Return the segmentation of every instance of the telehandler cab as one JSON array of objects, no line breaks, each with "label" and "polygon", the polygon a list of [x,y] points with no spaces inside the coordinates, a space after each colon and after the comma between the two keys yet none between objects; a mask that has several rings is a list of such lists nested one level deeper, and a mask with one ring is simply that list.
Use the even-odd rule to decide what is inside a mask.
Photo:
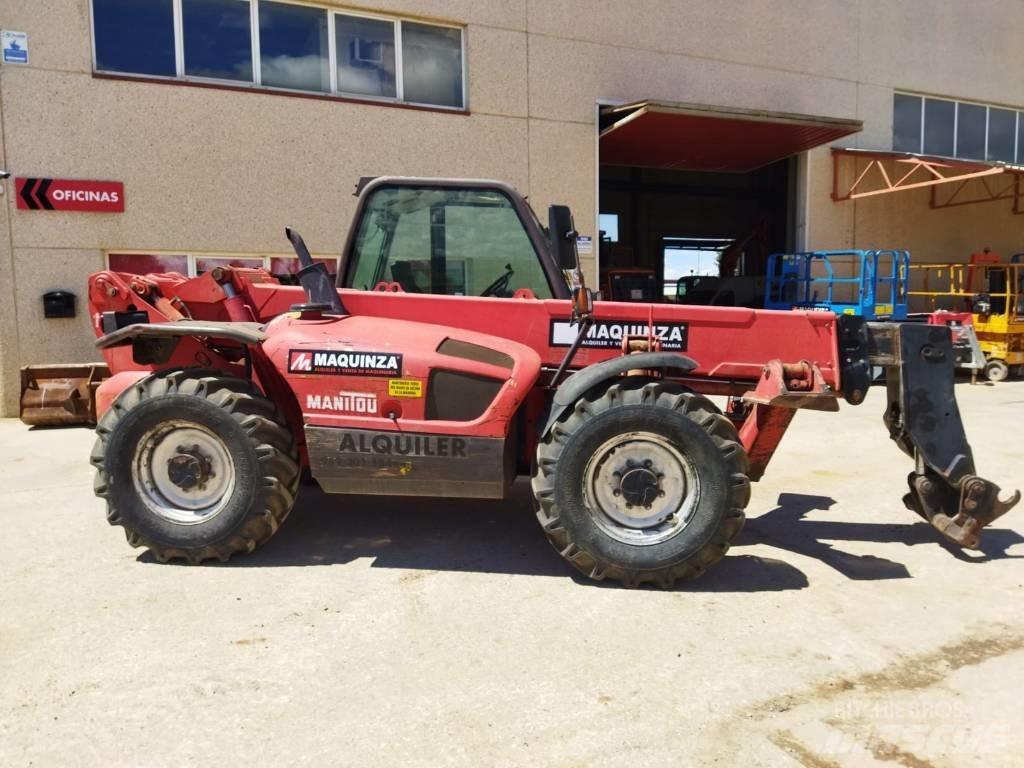
[{"label": "telehandler cab", "polygon": [[[996,485],[977,475],[956,404],[949,328],[938,326],[877,323],[821,312],[592,301],[579,269],[569,209],[552,205],[546,232],[519,193],[501,182],[391,177],[360,181],[355,219],[346,242],[336,285],[293,230],[286,232],[301,262],[300,286],[284,286],[261,269],[219,268],[191,279],[178,274],[134,275],[104,271],[91,275],[89,297],[97,336],[113,375],[98,389],[98,437],[91,459],[110,523],[124,527],[130,545],[148,547],[158,559],[199,562],[251,551],[273,535],[293,507],[304,466],[327,493],[501,498],[517,475],[530,474],[537,517],[556,551],[590,578],[664,586],[699,575],[723,556],[742,526],[752,481],[759,480],[797,408],[837,410],[840,397],[855,405],[864,399],[875,366],[885,366],[888,392],[885,422],[895,443],[915,461],[904,502],[953,542],[975,548],[982,528],[1017,503],[1020,493],[1003,502]],[[707,396],[727,397],[724,413]]]}]

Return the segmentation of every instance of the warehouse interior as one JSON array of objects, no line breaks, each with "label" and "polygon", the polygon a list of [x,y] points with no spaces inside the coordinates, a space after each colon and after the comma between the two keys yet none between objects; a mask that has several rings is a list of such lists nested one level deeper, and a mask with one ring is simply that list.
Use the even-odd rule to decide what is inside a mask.
[{"label": "warehouse interior", "polygon": [[[712,281],[716,287],[715,303],[757,306],[762,293],[767,254],[794,248],[797,196],[797,156],[802,152],[861,130],[859,121],[650,101],[602,107],[599,122],[599,284],[605,298],[629,301],[675,301],[710,303],[707,287]],[[721,280],[697,279],[721,275]]]}]

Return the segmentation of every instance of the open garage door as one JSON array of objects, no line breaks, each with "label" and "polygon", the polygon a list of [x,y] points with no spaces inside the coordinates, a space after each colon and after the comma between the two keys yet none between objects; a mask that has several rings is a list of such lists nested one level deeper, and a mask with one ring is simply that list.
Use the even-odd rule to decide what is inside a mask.
[{"label": "open garage door", "polygon": [[609,298],[707,302],[756,306],[763,293],[763,276],[767,254],[791,247],[796,180],[793,161],[800,153],[862,130],[861,121],[688,104],[645,101],[601,108],[599,141],[601,237],[600,266],[602,289]]}]

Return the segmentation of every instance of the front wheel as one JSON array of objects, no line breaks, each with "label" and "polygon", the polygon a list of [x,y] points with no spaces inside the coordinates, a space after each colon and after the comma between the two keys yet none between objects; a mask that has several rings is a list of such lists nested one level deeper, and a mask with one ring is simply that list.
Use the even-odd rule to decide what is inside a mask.
[{"label": "front wheel", "polygon": [[181,370],[148,376],[120,394],[99,422],[91,462],[96,467],[95,493],[107,502],[107,519],[113,525],[123,526],[130,545],[148,548],[160,562],[179,558],[195,564],[208,559],[226,560],[237,552],[250,552],[274,534],[293,506],[300,475],[297,451],[291,435],[272,402],[262,396],[249,381],[228,377],[215,371]]},{"label": "front wheel", "polygon": [[631,586],[650,583],[667,588],[678,580],[695,578],[723,556],[742,527],[750,491],[748,462],[733,424],[706,398],[671,383],[629,376],[591,392],[562,417],[539,445],[533,483],[538,517],[555,549],[583,574],[595,579],[610,578]]},{"label": "front wheel", "polygon": [[1009,367],[1002,359],[991,359],[986,362],[984,372],[987,380],[991,382],[1001,382],[1006,380],[1009,375]]}]

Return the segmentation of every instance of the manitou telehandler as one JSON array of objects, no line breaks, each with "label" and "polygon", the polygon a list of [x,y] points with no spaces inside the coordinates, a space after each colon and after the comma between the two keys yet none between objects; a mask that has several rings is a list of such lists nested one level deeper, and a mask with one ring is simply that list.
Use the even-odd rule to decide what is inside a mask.
[{"label": "manitou telehandler", "polygon": [[[863,401],[875,366],[886,367],[888,394],[885,422],[896,444],[915,460],[904,502],[956,544],[976,548],[980,529],[1018,503],[1019,493],[1000,501],[998,486],[977,475],[955,400],[949,329],[940,326],[876,323],[820,311],[776,311],[683,305],[594,302],[578,268],[574,227],[567,207],[551,206],[547,232],[515,189],[496,181],[378,178],[359,182],[356,216],[346,242],[336,285],[293,230],[286,231],[302,264],[299,287],[283,286],[263,270],[219,268],[192,279],[176,274],[137,276],[106,271],[90,276],[89,298],[99,345],[113,374],[98,388],[98,438],[91,459],[110,523],[124,527],[130,544],[149,548],[158,559],[223,560],[267,542],[292,509],[304,467],[326,493],[500,498],[518,474],[531,475],[537,517],[557,552],[588,577],[664,586],[699,575],[723,556],[742,526],[752,480],[759,480],[797,408],[837,410],[840,397],[855,405]],[[707,396],[727,397],[724,413]]]}]

